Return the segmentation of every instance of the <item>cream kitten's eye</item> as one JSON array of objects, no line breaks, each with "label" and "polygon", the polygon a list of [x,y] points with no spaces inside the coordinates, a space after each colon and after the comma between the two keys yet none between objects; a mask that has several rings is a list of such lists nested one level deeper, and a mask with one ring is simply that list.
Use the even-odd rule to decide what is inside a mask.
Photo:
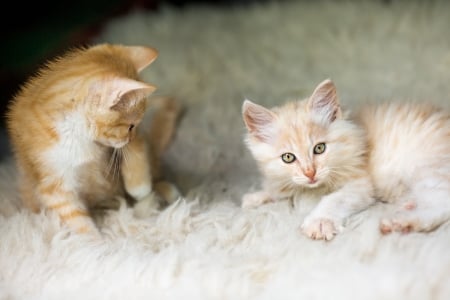
[{"label": "cream kitten's eye", "polygon": [[132,130],[135,126],[134,124],[131,124],[129,127],[128,131],[131,132]]},{"label": "cream kitten's eye", "polygon": [[290,153],[285,153],[281,155],[282,160],[286,163],[290,163],[294,162],[296,158],[294,154]]},{"label": "cream kitten's eye", "polygon": [[325,151],[326,147],[326,144],[324,143],[320,143],[316,145],[315,145],[313,150],[314,154],[321,154]]}]

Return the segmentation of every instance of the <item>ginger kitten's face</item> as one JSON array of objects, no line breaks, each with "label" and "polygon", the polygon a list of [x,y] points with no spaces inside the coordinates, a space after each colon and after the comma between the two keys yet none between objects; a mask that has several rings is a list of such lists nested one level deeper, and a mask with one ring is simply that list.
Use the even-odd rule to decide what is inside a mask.
[{"label": "ginger kitten's face", "polygon": [[[93,140],[109,147],[117,148],[121,148],[127,144],[135,135],[136,128],[142,120],[146,109],[146,105],[145,98],[147,94],[152,92],[154,88],[144,83],[127,79],[114,78],[103,80],[98,88],[99,94],[91,90],[90,95],[91,99],[88,103],[87,117]],[[92,89],[97,89],[97,86]]]},{"label": "ginger kitten's face", "polygon": [[85,85],[84,109],[86,116],[91,139],[105,146],[116,148],[122,148],[133,138],[138,124],[142,121],[146,108],[146,96],[154,91],[155,87],[136,79],[138,72],[144,68],[156,58],[157,53],[154,49],[145,47],[115,47],[97,48],[92,55],[95,66],[102,71],[94,75]]},{"label": "ginger kitten's face", "polygon": [[108,112],[101,113],[92,118],[91,124],[94,135],[94,140],[106,146],[116,148],[121,148],[127,144],[134,137],[136,129],[143,117],[145,109],[145,101],[140,101],[139,103],[129,110],[125,112],[120,112],[112,110]]},{"label": "ginger kitten's face", "polygon": [[353,146],[343,147],[346,143],[347,135],[345,122],[334,122],[342,117],[334,86],[328,79],[319,85],[309,99],[297,102],[289,102],[282,106],[270,110],[246,100],[243,105],[243,117],[248,130],[247,143],[254,157],[258,162],[265,176],[287,188],[298,186],[309,188],[314,188],[323,185],[332,185],[340,171],[338,169],[340,165],[347,164],[346,160],[351,160],[353,155],[358,156],[357,150],[353,153]]}]

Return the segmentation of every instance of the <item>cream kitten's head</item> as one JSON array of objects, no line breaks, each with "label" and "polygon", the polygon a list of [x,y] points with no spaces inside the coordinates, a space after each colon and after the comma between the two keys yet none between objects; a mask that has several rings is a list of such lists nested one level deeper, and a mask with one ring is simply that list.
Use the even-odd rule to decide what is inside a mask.
[{"label": "cream kitten's head", "polygon": [[310,97],[301,101],[289,102],[279,107],[269,109],[247,100],[243,103],[243,118],[248,131],[246,143],[267,179],[273,184],[277,184],[283,189],[295,188],[299,187],[309,189],[325,186],[332,187],[339,185],[342,181],[358,174],[363,166],[365,150],[365,139],[361,130],[343,116],[337,96],[335,85],[328,79],[318,85]]},{"label": "cream kitten's head", "polygon": [[146,108],[146,97],[156,89],[154,86],[143,82],[138,79],[138,74],[157,58],[157,51],[153,48],[141,46],[129,46],[102,44],[90,48],[73,52],[56,63],[54,67],[60,70],[66,69],[61,75],[61,82],[66,85],[73,84],[73,87],[65,86],[72,90],[73,102],[77,102],[76,107],[82,111],[90,137],[94,141],[109,147],[120,148],[126,145],[135,135],[136,126],[142,121]]}]

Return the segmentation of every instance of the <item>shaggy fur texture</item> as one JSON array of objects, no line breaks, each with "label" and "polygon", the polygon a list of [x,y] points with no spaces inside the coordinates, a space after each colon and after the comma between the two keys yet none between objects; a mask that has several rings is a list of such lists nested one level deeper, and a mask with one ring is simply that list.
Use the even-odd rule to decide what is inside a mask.
[{"label": "shaggy fur texture", "polygon": [[275,106],[279,100],[296,95],[300,98],[309,95],[311,87],[324,78],[332,78],[339,87],[341,102],[348,107],[374,101],[426,100],[450,107],[450,39],[446,38],[450,27],[450,4],[437,1],[429,4],[401,1],[390,3],[357,1],[339,3],[294,1],[251,6],[226,10],[200,8],[178,11],[168,8],[157,14],[136,12],[109,24],[99,42],[153,45],[161,55],[151,68],[141,73],[145,79],[159,87],[155,94],[173,95],[187,107],[175,138],[164,158],[166,176],[179,185],[185,197],[155,216],[142,220],[136,219],[126,206],[98,219],[106,240],[98,242],[79,235],[70,235],[54,215],[34,215],[20,207],[14,183],[15,172],[10,162],[3,163],[0,169],[0,298],[11,299],[348,299],[450,299],[450,224],[446,223],[432,233],[393,234],[382,237],[378,230],[378,219],[394,208],[389,204],[377,204],[347,222],[342,233],[330,242],[313,241],[297,232],[298,228],[315,203],[304,201],[291,208],[287,202],[272,203],[252,210],[241,210],[239,201],[244,193],[259,188],[260,176],[255,163],[243,141],[245,129],[241,117],[241,106],[244,99],[256,99],[265,106]]}]

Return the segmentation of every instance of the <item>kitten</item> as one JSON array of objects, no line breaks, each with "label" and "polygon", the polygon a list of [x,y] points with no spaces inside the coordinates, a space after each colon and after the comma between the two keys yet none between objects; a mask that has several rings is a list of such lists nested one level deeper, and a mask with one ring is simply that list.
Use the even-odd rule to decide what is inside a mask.
[{"label": "kitten", "polygon": [[[107,204],[118,195],[133,197],[143,209],[156,208],[157,203],[152,186],[152,172],[147,153],[150,145],[146,142],[146,138],[138,129],[147,108],[146,97],[155,90],[154,86],[139,80],[138,74],[156,59],[157,51],[151,47],[101,44],[95,46],[73,50],[50,62],[24,84],[9,106],[7,117],[7,126],[19,173],[19,187],[22,200],[27,207],[36,212],[43,208],[55,211],[63,222],[76,232],[99,232],[90,212],[96,206]],[[168,103],[165,108],[171,117],[176,110],[174,104]]]},{"label": "kitten", "polygon": [[399,211],[380,221],[380,230],[384,233],[395,231],[430,231],[450,218],[450,118],[449,113],[425,105],[401,104],[389,104],[367,107],[353,117],[341,110],[334,83],[327,79],[318,85],[310,97],[301,101],[287,103],[269,110],[246,99],[243,104],[243,118],[247,129],[246,144],[257,162],[264,177],[263,190],[243,195],[242,207],[254,207],[268,202],[299,197],[312,197],[320,200],[317,205],[305,219],[300,230],[312,239],[330,240],[340,231],[345,218],[369,207],[376,200],[399,203]]}]

